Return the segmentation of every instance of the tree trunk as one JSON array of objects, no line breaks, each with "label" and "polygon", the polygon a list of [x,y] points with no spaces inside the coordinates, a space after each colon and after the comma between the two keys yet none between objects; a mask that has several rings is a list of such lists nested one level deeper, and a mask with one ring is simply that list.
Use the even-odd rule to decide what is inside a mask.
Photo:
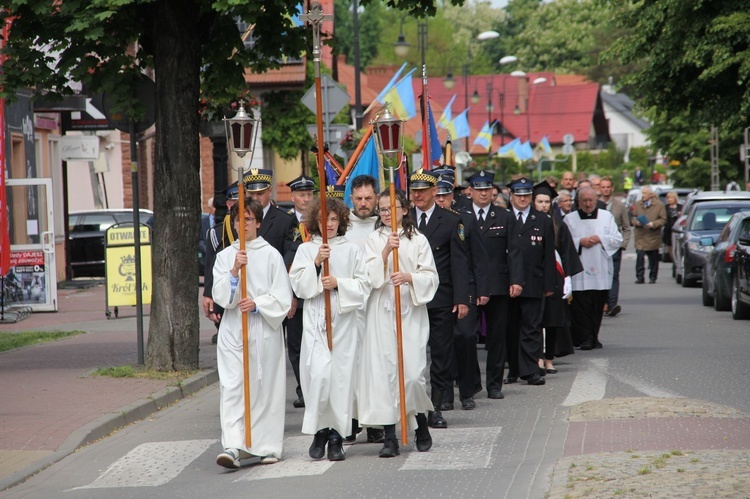
[{"label": "tree trunk", "polygon": [[199,100],[201,48],[197,35],[199,6],[194,1],[178,0],[157,0],[153,8],[152,34],[156,80],[156,150],[154,184],[153,281],[152,302],[146,364],[150,368],[162,371],[192,369],[198,368],[199,339],[197,245],[200,224],[199,131],[199,118],[196,106]]}]

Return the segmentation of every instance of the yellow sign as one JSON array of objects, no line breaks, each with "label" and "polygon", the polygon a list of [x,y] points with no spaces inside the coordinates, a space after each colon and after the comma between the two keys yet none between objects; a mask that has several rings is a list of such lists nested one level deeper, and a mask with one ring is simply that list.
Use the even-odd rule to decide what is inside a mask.
[{"label": "yellow sign", "polygon": [[[135,243],[133,226],[119,227],[113,227],[107,230],[107,236],[106,246],[133,246]],[[150,229],[146,226],[140,226],[140,244],[150,244]]]},{"label": "yellow sign", "polygon": [[[106,249],[105,262],[107,293],[107,307],[124,306],[133,306],[137,305],[134,231],[132,225],[123,227],[112,227],[106,231]],[[146,226],[140,226],[140,232],[141,276],[142,304],[151,304],[152,277],[150,235],[150,229]]]}]

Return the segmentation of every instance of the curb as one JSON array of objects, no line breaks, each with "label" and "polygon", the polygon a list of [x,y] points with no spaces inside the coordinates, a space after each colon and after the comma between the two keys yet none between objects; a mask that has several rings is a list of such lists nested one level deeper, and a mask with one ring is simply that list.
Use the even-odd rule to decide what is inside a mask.
[{"label": "curb", "polygon": [[142,420],[168,406],[185,398],[218,381],[218,372],[216,368],[203,371],[187,379],[179,386],[166,388],[156,392],[147,398],[123,407],[116,411],[99,417],[93,421],[73,432],[55,451],[25,468],[0,481],[0,491],[4,491],[22,482],[73,453],[79,448],[94,442],[127,425]]}]

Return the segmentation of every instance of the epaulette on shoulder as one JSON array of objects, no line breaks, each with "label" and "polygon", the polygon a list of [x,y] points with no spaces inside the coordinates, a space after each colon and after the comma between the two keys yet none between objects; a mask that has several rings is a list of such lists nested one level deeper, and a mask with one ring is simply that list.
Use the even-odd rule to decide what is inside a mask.
[{"label": "epaulette on shoulder", "polygon": [[459,212],[455,210],[451,207],[447,208],[445,208],[445,210],[457,216],[460,216],[460,212]]},{"label": "epaulette on shoulder", "polygon": [[506,212],[511,213],[513,212],[508,208],[504,208]]},{"label": "epaulette on shoulder", "polygon": [[546,213],[547,216],[550,220],[552,218],[550,214],[548,213]]},{"label": "epaulette on shoulder", "polygon": [[294,210],[295,209],[291,208],[287,211],[287,214],[292,215],[294,214]]}]

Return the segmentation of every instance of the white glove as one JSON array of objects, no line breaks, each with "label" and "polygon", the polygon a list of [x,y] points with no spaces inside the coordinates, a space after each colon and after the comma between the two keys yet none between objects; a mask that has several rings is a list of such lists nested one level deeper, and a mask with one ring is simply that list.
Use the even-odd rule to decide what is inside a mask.
[{"label": "white glove", "polygon": [[570,276],[564,278],[563,293],[563,299],[567,299],[571,296],[572,292],[572,281]]}]

